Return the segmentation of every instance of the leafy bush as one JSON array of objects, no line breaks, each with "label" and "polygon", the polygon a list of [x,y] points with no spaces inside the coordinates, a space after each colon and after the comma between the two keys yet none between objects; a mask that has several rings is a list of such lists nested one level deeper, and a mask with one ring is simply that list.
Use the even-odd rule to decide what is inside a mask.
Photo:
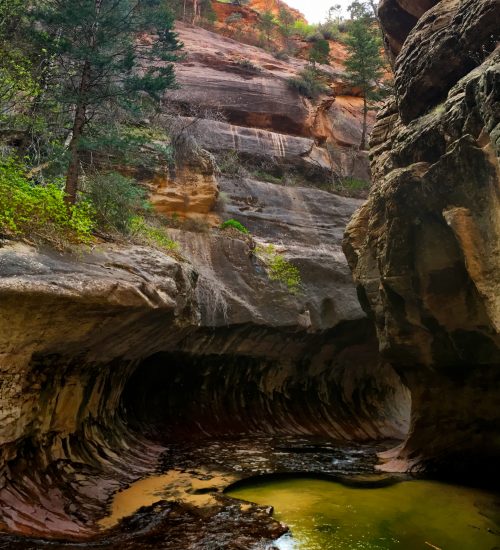
[{"label": "leafy bush", "polygon": [[93,241],[92,231],[95,224],[93,208],[88,201],[81,201],[75,205],[67,206],[61,181],[42,186],[33,184],[26,176],[21,166],[11,159],[1,159],[0,164],[0,232],[17,237],[26,237],[39,242],[46,242],[61,250],[72,244],[88,244]]},{"label": "leafy bush", "polygon": [[299,269],[285,259],[285,257],[277,252],[273,244],[265,246],[258,246],[255,251],[255,253],[260,260],[265,264],[267,271],[270,280],[279,282],[285,285],[291,294],[297,294],[300,288],[301,278]]},{"label": "leafy bush", "polygon": [[304,39],[306,39],[310,36],[314,35],[317,31],[316,26],[308,24],[300,20],[296,20],[293,25],[293,33]]},{"label": "leafy bush", "polygon": [[238,221],[233,219],[229,219],[221,224],[220,228],[223,230],[230,228],[232,228],[244,234],[249,234],[249,232],[247,228],[242,224]]},{"label": "leafy bush", "polygon": [[308,35],[305,39],[307,42],[314,43],[318,41],[323,40],[324,38],[322,33],[316,30],[316,31]]},{"label": "leafy bush", "polygon": [[139,210],[147,209],[146,194],[144,189],[138,186],[134,180],[115,172],[95,174],[86,181],[84,190],[94,206],[98,223],[103,229],[115,231],[125,234],[130,233],[132,220]]},{"label": "leafy bush", "polygon": [[320,76],[316,70],[310,67],[308,67],[300,72],[297,77],[288,78],[288,86],[302,95],[310,99],[316,99],[321,95],[329,92],[329,87],[322,81]]},{"label": "leafy bush", "polygon": [[341,40],[341,31],[337,22],[330,21],[328,22],[322,23],[318,26],[318,30],[322,33],[324,39],[329,40]]},{"label": "leafy bush", "polygon": [[312,63],[320,63],[327,64],[329,61],[330,51],[330,47],[328,41],[320,37],[314,44],[311,49],[309,53],[309,58]]},{"label": "leafy bush", "polygon": [[148,245],[172,252],[177,252],[179,249],[179,244],[170,238],[165,228],[155,225],[150,221],[141,216],[136,216],[131,219],[130,226],[131,234],[141,242],[143,242]]}]

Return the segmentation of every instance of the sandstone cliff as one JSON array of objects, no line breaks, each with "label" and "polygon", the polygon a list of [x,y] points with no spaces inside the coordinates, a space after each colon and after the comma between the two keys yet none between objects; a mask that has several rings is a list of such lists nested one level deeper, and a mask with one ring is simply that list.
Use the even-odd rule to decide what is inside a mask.
[{"label": "sandstone cliff", "polygon": [[[110,494],[137,478],[153,473],[166,455],[175,466],[177,458],[170,443],[178,437],[190,439],[238,436],[300,436],[364,442],[403,438],[407,432],[410,396],[394,369],[379,357],[373,328],[361,308],[341,246],[345,225],[362,202],[300,185],[312,175],[321,181],[333,174],[369,178],[366,152],[356,151],[361,135],[360,99],[341,87],[342,65],[322,66],[332,89],[315,103],[291,91],[286,81],[305,67],[303,59],[278,60],[266,51],[181,22],[176,28],[186,47],[186,56],[176,69],[181,88],[168,98],[196,151],[173,171],[160,166],[144,178],[151,192],[151,200],[159,214],[202,220],[212,226],[192,232],[182,225],[170,233],[180,244],[180,257],[173,258],[155,249],[106,243],[72,256],[7,241],[0,242],[0,502],[0,529],[30,535],[83,538],[95,535]],[[277,185],[260,180],[257,174],[221,176],[212,155],[230,152],[255,165],[274,163],[299,173],[298,186]],[[300,270],[302,281],[299,294],[291,294],[284,285],[271,281],[253,247],[270,244]],[[220,220],[236,217],[251,231],[252,238],[217,229]]]},{"label": "sandstone cliff", "polygon": [[449,471],[467,469],[478,464],[483,472],[500,457],[498,434],[500,428],[499,403],[500,352],[499,317],[500,219],[499,215],[500,55],[497,45],[499,37],[500,4],[493,0],[453,0],[405,2],[401,0],[384,0],[379,7],[382,23],[395,58],[396,95],[379,114],[370,144],[374,185],[369,198],[348,226],[344,248],[355,277],[362,304],[376,324],[381,350],[395,365],[412,391],[412,422],[409,437],[387,468],[432,468]]},{"label": "sandstone cliff", "polygon": [[[175,67],[180,89],[168,95],[167,103],[181,118],[175,121],[184,120],[185,133],[195,140],[198,146],[216,154],[233,153],[256,169],[261,166],[280,173],[293,170],[298,183],[310,181],[315,185],[327,187],[333,179],[354,178],[368,182],[370,178],[367,153],[359,150],[362,127],[362,98],[347,94],[354,92],[342,84],[343,70],[340,58],[334,58],[332,64],[320,66],[330,84],[330,92],[313,102],[290,88],[287,82],[290,77],[294,77],[308,64],[304,60],[292,57],[285,61],[276,58],[264,49],[249,45],[196,26],[178,22],[176,29],[185,48],[185,59]],[[191,217],[206,213],[205,218],[213,221],[212,211],[217,197],[217,183],[199,177],[199,168],[178,173],[174,179],[170,174],[157,174],[150,182],[153,193],[153,201],[161,212]],[[201,195],[205,197],[201,209],[185,205],[198,202]],[[173,121],[168,116],[165,122],[168,131]],[[199,191],[195,189],[194,180],[199,182]],[[374,122],[370,114],[369,126]]]}]

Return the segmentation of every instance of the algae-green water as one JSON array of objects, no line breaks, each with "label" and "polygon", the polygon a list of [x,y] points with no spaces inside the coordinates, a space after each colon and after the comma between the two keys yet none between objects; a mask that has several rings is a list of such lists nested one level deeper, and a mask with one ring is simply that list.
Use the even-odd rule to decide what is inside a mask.
[{"label": "algae-green water", "polygon": [[362,488],[346,486],[336,482],[325,480],[301,478],[261,481],[251,481],[228,492],[229,496],[263,505],[274,506],[274,517],[290,526],[291,532],[274,544],[282,550],[436,550],[491,550],[500,548],[500,526],[487,516],[495,507],[495,496],[480,490],[430,481],[406,481],[382,488]]}]

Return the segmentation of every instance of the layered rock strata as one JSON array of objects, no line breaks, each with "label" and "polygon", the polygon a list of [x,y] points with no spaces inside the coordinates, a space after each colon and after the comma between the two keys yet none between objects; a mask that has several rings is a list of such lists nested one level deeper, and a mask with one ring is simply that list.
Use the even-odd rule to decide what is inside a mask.
[{"label": "layered rock strata", "polygon": [[399,371],[412,392],[412,418],[410,434],[404,446],[394,452],[387,469],[425,468],[449,472],[467,470],[470,476],[476,465],[483,474],[499,460],[500,350],[499,321],[500,216],[499,212],[500,58],[497,44],[500,3],[493,1],[442,0],[437,3],[416,2],[411,16],[421,18],[398,36],[391,31],[400,22],[398,10],[409,6],[400,1],[382,3],[380,14],[389,39],[403,43],[395,64],[397,100],[392,99],[380,113],[371,140],[372,170],[375,182],[369,198],[348,226],[344,248],[355,277],[362,304],[375,323],[382,352]]},{"label": "layered rock strata", "polygon": [[[197,133],[202,145],[210,150],[230,150],[249,155],[255,148],[255,137],[264,136],[263,141],[273,140],[273,146],[266,156],[274,154],[278,162],[283,157],[298,156],[296,163],[300,165],[305,142],[309,151],[314,146],[313,162],[347,176],[350,168],[345,161],[339,165],[339,157],[346,149],[353,152],[358,177],[369,178],[366,154],[358,151],[362,128],[362,98],[343,83],[344,72],[341,62],[318,66],[330,84],[331,91],[314,102],[304,97],[289,86],[288,80],[298,75],[307,65],[306,61],[291,57],[286,60],[279,60],[263,49],[238,42],[201,28],[178,22],[176,28],[185,49],[185,59],[175,68],[180,90],[169,93],[167,99],[185,115],[194,117],[199,121]],[[333,163],[327,146],[336,153]],[[374,122],[370,114],[369,126]]]},{"label": "layered rock strata", "polygon": [[[161,252],[137,246],[100,245],[75,257],[3,241],[0,251],[1,338],[0,349],[2,377],[0,443],[1,454],[0,525],[3,530],[31,535],[72,538],[93,537],[111,494],[133,480],[154,472],[172,441],[179,438],[279,435],[311,436],[347,440],[367,441],[402,437],[407,428],[409,395],[392,368],[379,360],[372,330],[360,307],[340,245],[344,226],[361,201],[337,197],[315,189],[286,188],[249,180],[221,180],[220,185],[228,197],[222,217],[236,216],[251,229],[255,240],[222,231],[192,233],[172,230],[186,261],[172,258]],[[264,264],[253,254],[254,243],[273,244],[302,272],[302,292],[292,296],[282,284],[270,281]]]}]

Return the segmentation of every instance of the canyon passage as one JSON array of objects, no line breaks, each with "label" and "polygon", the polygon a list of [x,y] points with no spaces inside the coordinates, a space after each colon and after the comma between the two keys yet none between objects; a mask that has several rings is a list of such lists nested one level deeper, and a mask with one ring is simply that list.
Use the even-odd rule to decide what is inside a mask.
[{"label": "canyon passage", "polygon": [[309,25],[301,14],[280,1],[70,0],[23,7],[13,0],[0,7],[0,453],[0,549],[240,550],[431,549],[493,550],[500,546],[500,57],[500,3],[496,0],[387,0],[354,3],[346,20],[333,8],[320,25]]}]

